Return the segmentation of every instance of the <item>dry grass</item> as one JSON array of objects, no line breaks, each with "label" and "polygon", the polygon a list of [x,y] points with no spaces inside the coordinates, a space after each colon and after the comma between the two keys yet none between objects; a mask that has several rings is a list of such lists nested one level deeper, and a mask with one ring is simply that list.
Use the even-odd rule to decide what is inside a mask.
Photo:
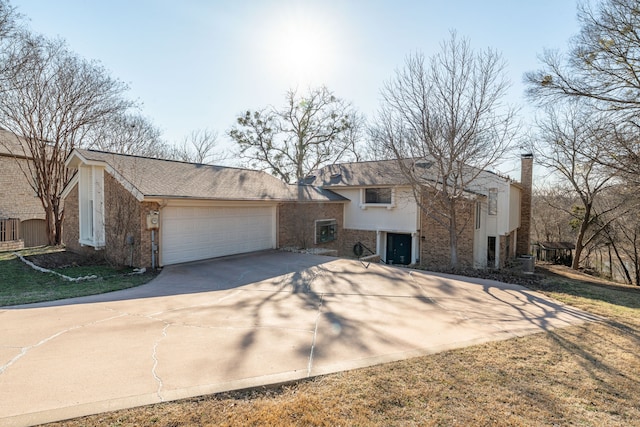
[{"label": "dry grass", "polygon": [[586,310],[606,316],[608,320],[505,341],[492,343],[359,370],[330,375],[283,386],[215,395],[97,415],[55,424],[61,426],[195,426],[224,425],[275,426],[294,425],[307,426],[372,425],[469,426],[546,426],[555,425],[622,426],[640,425],[640,289],[609,284],[588,278],[551,275],[539,283],[540,289],[554,297]]}]

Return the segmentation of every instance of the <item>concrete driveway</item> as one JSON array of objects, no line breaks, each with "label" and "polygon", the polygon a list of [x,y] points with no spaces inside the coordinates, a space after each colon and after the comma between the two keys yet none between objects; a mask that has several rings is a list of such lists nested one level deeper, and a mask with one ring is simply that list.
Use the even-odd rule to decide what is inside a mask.
[{"label": "concrete driveway", "polygon": [[488,341],[505,339],[592,320],[596,318],[521,287],[489,281],[430,274],[376,264],[367,265],[351,260],[272,251],[167,267],[155,281],[137,288],[97,296],[0,310],[0,425],[27,425],[227,390],[281,382],[417,356]]}]

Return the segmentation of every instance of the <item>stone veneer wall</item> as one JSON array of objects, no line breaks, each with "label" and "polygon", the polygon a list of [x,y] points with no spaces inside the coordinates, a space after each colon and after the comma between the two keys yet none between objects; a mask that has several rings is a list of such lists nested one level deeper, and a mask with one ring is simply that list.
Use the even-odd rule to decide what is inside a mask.
[{"label": "stone veneer wall", "polygon": [[[427,267],[448,268],[450,265],[450,244],[449,231],[428,215],[423,211],[421,211],[420,254],[420,265]],[[474,221],[475,206],[475,202],[459,202],[457,214],[458,230],[458,263],[459,267],[473,267],[473,262]]]},{"label": "stone veneer wall", "polygon": [[0,242],[0,252],[7,251],[12,251],[19,250],[24,248],[24,241],[21,239],[17,240],[6,241]]}]

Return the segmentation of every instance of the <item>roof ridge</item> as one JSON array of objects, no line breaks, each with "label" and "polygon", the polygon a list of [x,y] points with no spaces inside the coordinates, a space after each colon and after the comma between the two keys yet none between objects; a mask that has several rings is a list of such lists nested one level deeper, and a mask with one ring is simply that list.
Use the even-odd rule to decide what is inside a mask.
[{"label": "roof ridge", "polygon": [[266,173],[266,172],[258,170],[241,167],[229,166],[218,165],[185,161],[181,160],[154,157],[132,154],[111,152],[107,151],[85,148],[75,148],[80,151],[97,153],[118,156],[150,160],[176,163],[190,165],[200,166],[204,166],[227,169],[231,169]]}]

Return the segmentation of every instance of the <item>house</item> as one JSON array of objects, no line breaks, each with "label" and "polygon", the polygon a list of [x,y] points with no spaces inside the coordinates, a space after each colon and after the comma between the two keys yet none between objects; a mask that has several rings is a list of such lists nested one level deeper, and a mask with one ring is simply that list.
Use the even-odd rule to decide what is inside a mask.
[{"label": "house", "polygon": [[0,250],[12,250],[47,244],[47,239],[44,208],[30,182],[25,175],[24,170],[28,175],[30,160],[27,150],[23,149],[22,141],[12,133],[0,128]]},{"label": "house", "polygon": [[343,198],[333,193],[314,188],[299,188],[288,185],[273,176],[258,171],[155,159],[87,150],[75,149],[67,159],[67,167],[78,170],[62,193],[65,205],[65,212],[63,240],[68,249],[79,252],[101,250],[106,258],[117,264],[150,267],[166,265],[260,250],[277,248],[278,216],[278,204],[287,201],[312,202],[319,205],[343,204]]},{"label": "house", "polygon": [[[449,264],[449,231],[418,207],[412,187],[400,171],[395,160],[359,162],[326,166],[305,180],[304,184],[316,186],[325,190],[329,190],[349,200],[344,206],[343,215],[335,214],[339,237],[334,243],[315,242],[315,246],[329,246],[337,249],[341,256],[355,256],[362,248],[355,246],[359,243],[379,255],[383,262],[399,264],[420,264],[424,266],[442,267]],[[468,198],[458,205],[458,255],[460,264],[477,268],[491,267],[498,268],[504,265],[508,259],[529,253],[530,201],[533,159],[532,155],[523,155],[522,160],[522,184],[489,171],[480,171],[471,188],[467,190]],[[331,219],[329,215],[323,213],[321,221]],[[423,200],[422,206],[429,205]]]},{"label": "house", "polygon": [[[393,161],[361,162],[327,166],[297,185],[289,185],[266,173],[252,170],[204,165],[76,149],[67,160],[67,166],[78,171],[62,193],[65,203],[64,243],[73,251],[102,251],[112,262],[136,266],[159,266],[266,249],[290,247],[327,249],[342,256],[378,255],[386,263],[440,266],[449,264],[448,232],[422,212]],[[470,190],[468,200],[460,204],[460,223],[465,225],[460,231],[459,254],[462,264],[478,267],[497,266],[517,253],[518,239],[529,233],[522,233],[521,208],[523,186],[507,178],[485,172],[487,187]]]}]

